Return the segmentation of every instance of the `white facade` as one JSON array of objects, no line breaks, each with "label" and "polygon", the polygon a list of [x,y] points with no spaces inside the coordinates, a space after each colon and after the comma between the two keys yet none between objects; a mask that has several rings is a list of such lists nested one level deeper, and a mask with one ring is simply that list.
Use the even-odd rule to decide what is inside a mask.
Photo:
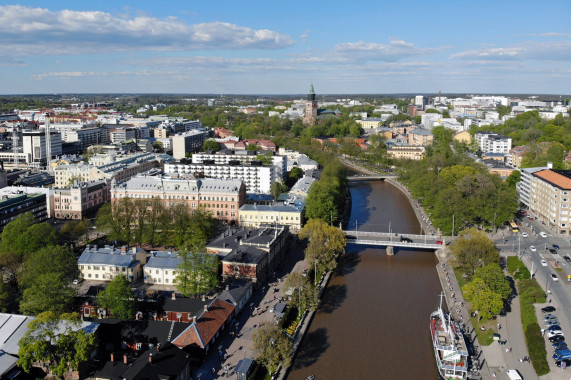
[{"label": "white facade", "polygon": [[188,153],[198,152],[204,144],[205,138],[207,137],[207,133],[202,131],[196,130],[192,130],[187,132],[177,134],[172,137],[173,158],[178,159],[185,158]]},{"label": "white facade", "polygon": [[179,162],[165,164],[164,168],[165,174],[174,175],[194,175],[198,173],[202,174],[206,177],[210,178],[227,179],[237,179],[241,180],[245,183],[247,192],[262,193],[270,193],[272,183],[280,178],[276,175],[276,170],[275,166],[269,165],[238,165],[222,164],[218,165],[206,164],[183,164]]},{"label": "white facade", "polygon": [[[27,163],[33,163],[38,164],[42,163],[45,165],[47,161],[45,132],[42,129],[37,131],[24,131],[22,134],[22,145],[23,153],[25,154]],[[52,156],[57,156],[62,154],[61,134],[52,132],[51,135],[51,145],[50,160]]]},{"label": "white facade", "polygon": [[479,147],[482,152],[487,153],[502,153],[507,155],[511,149],[512,139],[509,137],[497,134],[498,133],[481,131],[482,132],[477,132],[475,137]]},{"label": "white facade", "polygon": [[549,169],[546,167],[537,167],[535,168],[527,168],[521,169],[520,174],[521,172],[521,177],[520,181],[516,185],[516,189],[518,193],[519,197],[519,202],[523,204],[529,208],[530,206],[530,191],[531,187],[532,173],[542,170]]},{"label": "white facade", "polygon": [[[215,164],[227,164],[231,161],[239,160],[241,164],[246,164],[258,160],[258,154],[247,154],[251,151],[226,151],[218,154],[204,153],[205,152],[192,154],[192,164],[199,164],[204,163],[205,160],[213,160]],[[276,167],[276,175],[278,179],[283,179],[286,174],[287,167],[286,160],[287,162],[287,157],[279,155],[272,155],[272,165]],[[264,152],[257,152],[260,154]]]}]

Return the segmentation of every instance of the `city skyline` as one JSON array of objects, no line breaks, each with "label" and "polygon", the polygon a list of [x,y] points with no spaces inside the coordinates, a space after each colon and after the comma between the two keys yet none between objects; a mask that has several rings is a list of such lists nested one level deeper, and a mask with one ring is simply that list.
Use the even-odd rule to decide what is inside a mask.
[{"label": "city skyline", "polygon": [[456,2],[419,3],[410,1],[388,4],[328,2],[326,7],[314,3],[294,2],[275,4],[257,1],[246,4],[228,2],[214,7],[210,4],[173,1],[166,4],[126,1],[120,4],[105,0],[90,6],[67,1],[29,1],[24,5],[0,5],[0,40],[5,49],[0,62],[3,83],[1,94],[94,93],[297,94],[304,93],[311,82],[320,94],[427,93],[495,93],[567,94],[571,84],[571,71],[567,64],[571,58],[571,30],[567,24],[571,14],[571,4],[562,0],[549,3],[549,7],[537,7],[537,3],[508,1],[497,3],[483,1],[458,7]]}]

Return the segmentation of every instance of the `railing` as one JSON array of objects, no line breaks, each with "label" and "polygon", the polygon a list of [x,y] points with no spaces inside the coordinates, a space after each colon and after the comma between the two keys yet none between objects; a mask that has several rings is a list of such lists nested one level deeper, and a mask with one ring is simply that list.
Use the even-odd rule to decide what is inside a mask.
[{"label": "railing", "polygon": [[398,240],[392,241],[367,240],[364,239],[347,239],[347,243],[366,245],[392,246],[404,247],[417,248],[423,248],[438,249],[444,247],[440,244],[430,243],[414,243],[402,242]]}]

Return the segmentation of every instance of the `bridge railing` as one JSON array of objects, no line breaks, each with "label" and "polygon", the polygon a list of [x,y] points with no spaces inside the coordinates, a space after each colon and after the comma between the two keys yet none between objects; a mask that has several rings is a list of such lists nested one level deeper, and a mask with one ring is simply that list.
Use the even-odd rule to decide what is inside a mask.
[{"label": "bridge railing", "polygon": [[348,239],[348,243],[366,245],[392,246],[403,247],[420,248],[439,249],[444,246],[440,244],[430,243],[411,243],[396,241],[383,241],[379,240],[359,239]]}]

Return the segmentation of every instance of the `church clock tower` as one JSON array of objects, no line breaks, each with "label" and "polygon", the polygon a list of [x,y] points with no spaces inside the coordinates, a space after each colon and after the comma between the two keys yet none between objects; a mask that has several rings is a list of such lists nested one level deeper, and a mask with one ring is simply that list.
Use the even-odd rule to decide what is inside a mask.
[{"label": "church clock tower", "polygon": [[311,125],[315,124],[317,115],[317,105],[316,96],[314,91],[313,84],[311,84],[309,93],[308,94],[308,98],[306,102],[305,110],[305,114],[303,120],[304,124]]}]

